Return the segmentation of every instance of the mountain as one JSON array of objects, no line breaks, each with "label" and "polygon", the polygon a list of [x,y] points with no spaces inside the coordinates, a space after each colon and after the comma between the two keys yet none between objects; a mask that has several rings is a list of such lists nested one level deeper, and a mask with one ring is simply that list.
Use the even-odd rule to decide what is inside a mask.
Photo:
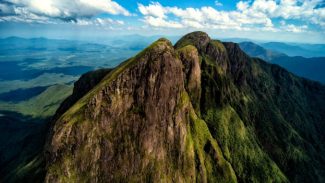
[{"label": "mountain", "polygon": [[272,63],[277,64],[300,76],[313,80],[318,81],[324,84],[325,84],[325,57],[304,58],[304,57],[297,56],[295,57],[280,57],[271,61]]},{"label": "mountain", "polygon": [[182,37],[174,46],[167,39],[161,38],[135,56],[127,60],[114,69],[91,73],[80,79],[71,96],[61,106],[52,121],[44,152],[46,165],[45,182],[220,182],[325,182],[324,134],[325,126],[325,86],[296,76],[276,65],[267,63],[261,59],[248,57],[240,48],[238,44],[213,40],[205,32],[193,32]]},{"label": "mountain", "polygon": [[253,40],[245,38],[221,38],[220,40],[224,42],[232,42],[236,43],[245,42],[252,42]]},{"label": "mountain", "polygon": [[247,54],[251,56],[260,58],[264,60],[269,61],[279,57],[288,56],[284,54],[274,51],[268,50],[260,46],[259,45],[252,42],[240,42],[239,44],[240,48],[246,52]]},{"label": "mountain", "polygon": [[324,70],[325,66],[325,57],[320,57],[306,58],[299,56],[290,57],[282,53],[278,53],[278,52],[266,49],[254,43],[250,42],[241,42],[239,44],[242,50],[243,50],[249,55],[253,57],[257,57],[265,60],[271,63],[279,65],[300,76],[313,80],[325,83],[325,74]]},{"label": "mountain", "polygon": [[275,51],[284,53],[290,56],[300,56],[309,58],[312,57],[325,57],[325,45],[319,44],[300,44],[296,43],[290,44],[278,42],[269,42],[261,44],[262,47]]}]

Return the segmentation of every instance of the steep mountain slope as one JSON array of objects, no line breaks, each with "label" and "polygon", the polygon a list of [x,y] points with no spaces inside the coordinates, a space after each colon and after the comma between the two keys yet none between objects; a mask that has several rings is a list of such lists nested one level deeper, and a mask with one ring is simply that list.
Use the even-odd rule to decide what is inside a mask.
[{"label": "steep mountain slope", "polygon": [[194,32],[183,37],[173,47],[167,39],[160,39],[140,53],[111,71],[87,93],[74,90],[73,101],[66,101],[63,108],[59,110],[53,123],[46,147],[47,170],[45,182],[154,182],[158,181],[167,182],[290,182],[324,182],[324,142],[325,96],[325,86],[295,76],[278,66],[268,64],[261,60],[249,58],[235,43],[222,43],[216,40],[211,40],[208,35],[202,32]]}]

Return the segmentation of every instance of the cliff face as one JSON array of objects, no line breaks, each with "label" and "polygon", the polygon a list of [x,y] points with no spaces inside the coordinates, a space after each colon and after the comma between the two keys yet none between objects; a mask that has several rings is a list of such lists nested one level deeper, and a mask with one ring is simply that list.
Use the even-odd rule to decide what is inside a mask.
[{"label": "cliff face", "polygon": [[[53,123],[46,149],[47,167],[46,182],[227,182],[281,182],[309,180],[316,182],[322,181],[324,176],[323,158],[316,151],[324,152],[324,136],[319,129],[324,129],[325,110],[321,105],[325,103],[325,88],[318,84],[298,78],[280,68],[249,57],[235,44],[211,40],[208,35],[202,32],[195,32],[185,36],[173,47],[167,39],[160,39],[134,57],[126,61],[116,68],[94,78],[100,78],[90,83],[91,74],[76,85],[74,93],[60,108]],[[319,100],[313,101],[314,97]]]}]

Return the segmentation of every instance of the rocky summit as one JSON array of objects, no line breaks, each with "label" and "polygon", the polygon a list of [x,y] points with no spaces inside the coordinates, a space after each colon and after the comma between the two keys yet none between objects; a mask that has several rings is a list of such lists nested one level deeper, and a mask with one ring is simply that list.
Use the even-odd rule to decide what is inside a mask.
[{"label": "rocky summit", "polygon": [[75,85],[74,93],[61,106],[52,122],[45,149],[46,169],[45,182],[227,182],[325,182],[325,133],[325,86],[294,75],[279,66],[270,64],[256,58],[251,58],[243,52],[237,44],[213,40],[205,32],[193,32],[182,37],[174,46],[167,39],[161,38],[140,53],[113,69],[95,71],[83,76]]}]

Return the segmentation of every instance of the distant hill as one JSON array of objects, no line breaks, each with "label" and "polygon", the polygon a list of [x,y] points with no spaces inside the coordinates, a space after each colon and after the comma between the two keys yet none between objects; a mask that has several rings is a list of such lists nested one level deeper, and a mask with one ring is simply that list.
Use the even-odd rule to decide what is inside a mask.
[{"label": "distant hill", "polygon": [[288,55],[289,56],[295,56],[312,57],[320,57],[325,56],[325,45],[319,44],[300,44],[296,43],[290,44],[278,42],[267,42],[269,43],[265,43],[261,44],[262,47],[275,51],[284,53]]},{"label": "distant hill", "polygon": [[0,50],[1,52],[14,49],[14,50],[25,49],[33,51],[57,50],[68,51],[75,51],[82,50],[86,48],[87,48],[87,51],[94,50],[104,49],[108,46],[99,44],[80,41],[71,40],[49,39],[41,37],[39,38],[29,38],[13,37],[10,37],[6,38],[0,39],[0,46],[1,46]]},{"label": "distant hill", "polygon": [[290,57],[285,54],[270,50],[266,49],[261,46],[251,42],[243,42],[239,44],[242,50],[243,50],[249,55],[253,57],[257,57],[265,60],[271,63],[277,64],[300,76],[313,80],[325,83],[325,57],[321,57],[305,58],[300,56]]},{"label": "distant hill", "polygon": [[241,48],[242,49],[248,54],[252,56],[260,58],[264,60],[269,61],[275,58],[281,57],[283,56],[287,56],[287,55],[276,51],[268,50],[252,42],[241,42],[239,44]]},{"label": "distant hill", "polygon": [[224,38],[219,40],[222,40],[220,41],[229,42],[239,43],[242,42],[252,42],[253,40],[245,38]]}]

